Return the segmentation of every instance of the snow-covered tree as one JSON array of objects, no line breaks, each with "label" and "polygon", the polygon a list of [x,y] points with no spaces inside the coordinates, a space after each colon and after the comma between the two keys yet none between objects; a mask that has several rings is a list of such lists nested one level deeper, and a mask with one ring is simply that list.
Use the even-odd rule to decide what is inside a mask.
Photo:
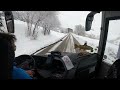
[{"label": "snow-covered tree", "polygon": [[15,20],[18,20],[25,21],[23,17],[23,12],[25,11],[12,11],[13,15]]},{"label": "snow-covered tree", "polygon": [[76,25],[75,28],[74,33],[82,36],[85,36],[85,30],[84,26],[80,25]]},{"label": "snow-covered tree", "polygon": [[15,18],[26,22],[27,24],[26,36],[32,36],[33,39],[36,39],[38,31],[37,30],[39,26],[42,26],[45,31],[45,35],[47,31],[49,35],[51,29],[58,27],[59,27],[60,23],[57,16],[57,11],[15,11],[13,12],[15,17]]},{"label": "snow-covered tree", "polygon": [[26,36],[30,36],[32,32],[31,33],[32,24],[34,24],[34,22],[33,22],[35,19],[34,20],[35,16],[35,12],[33,11],[13,11],[14,18],[22,21],[26,22],[27,24]]},{"label": "snow-covered tree", "polygon": [[50,30],[54,29],[54,32],[56,28],[56,31],[58,27],[59,29],[60,24],[59,20],[57,16],[57,12],[55,11],[49,11],[48,14],[48,16],[42,21],[41,26],[42,26],[44,31],[44,35],[49,34],[50,34]]},{"label": "snow-covered tree", "polygon": [[60,27],[60,31],[61,33],[65,33],[66,29],[67,28]]}]

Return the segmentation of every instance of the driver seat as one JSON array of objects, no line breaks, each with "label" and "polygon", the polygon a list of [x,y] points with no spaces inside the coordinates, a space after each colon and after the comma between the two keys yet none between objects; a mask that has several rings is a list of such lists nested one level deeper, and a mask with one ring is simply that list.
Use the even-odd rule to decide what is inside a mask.
[{"label": "driver seat", "polygon": [[10,41],[13,39],[13,35],[2,33],[0,33],[0,80],[3,80],[12,79],[12,74],[13,64],[14,54],[14,50],[13,49]]}]

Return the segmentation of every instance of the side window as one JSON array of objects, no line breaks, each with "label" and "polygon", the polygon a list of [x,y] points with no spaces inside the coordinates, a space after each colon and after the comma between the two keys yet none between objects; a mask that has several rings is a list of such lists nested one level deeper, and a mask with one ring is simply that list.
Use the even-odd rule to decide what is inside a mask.
[{"label": "side window", "polygon": [[105,55],[107,55],[107,59],[103,60],[106,62],[110,64],[112,64],[116,61],[114,60],[117,60],[119,55],[119,58],[120,56],[119,54],[120,54],[119,52],[118,57],[117,55],[119,47],[120,41],[120,20],[111,20],[109,23],[108,32],[108,36],[105,50]]}]

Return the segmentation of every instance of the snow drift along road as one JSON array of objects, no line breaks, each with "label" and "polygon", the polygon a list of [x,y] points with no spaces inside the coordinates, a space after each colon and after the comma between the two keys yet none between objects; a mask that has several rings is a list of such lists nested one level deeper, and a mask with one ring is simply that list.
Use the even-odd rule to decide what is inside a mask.
[{"label": "snow drift along road", "polygon": [[27,24],[24,22],[17,20],[15,20],[15,34],[17,38],[16,44],[16,48],[17,47],[15,52],[16,56],[18,56],[24,54],[31,54],[37,50],[43,47],[53,43],[57,41],[66,35],[58,32],[52,31],[51,31],[50,35],[43,36],[45,35],[42,34],[42,30],[43,29],[39,28],[38,33],[39,36],[38,36],[37,40],[29,40],[31,39],[25,36],[25,32],[27,28]]}]

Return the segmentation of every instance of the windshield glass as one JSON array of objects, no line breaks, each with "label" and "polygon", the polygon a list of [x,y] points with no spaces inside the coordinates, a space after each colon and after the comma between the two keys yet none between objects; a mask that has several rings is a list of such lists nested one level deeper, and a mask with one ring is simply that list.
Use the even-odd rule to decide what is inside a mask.
[{"label": "windshield glass", "polygon": [[17,40],[15,43],[16,44],[16,48],[15,55],[16,57],[23,54],[29,54],[29,55],[34,53],[34,55],[44,55],[52,51],[57,51],[73,53],[82,53],[86,52],[91,53],[97,53],[99,42],[100,33],[101,21],[101,12],[100,14],[96,14],[94,18],[91,30],[87,32],[85,30],[85,23],[86,17],[90,11],[13,11],[15,27],[15,33]]}]

